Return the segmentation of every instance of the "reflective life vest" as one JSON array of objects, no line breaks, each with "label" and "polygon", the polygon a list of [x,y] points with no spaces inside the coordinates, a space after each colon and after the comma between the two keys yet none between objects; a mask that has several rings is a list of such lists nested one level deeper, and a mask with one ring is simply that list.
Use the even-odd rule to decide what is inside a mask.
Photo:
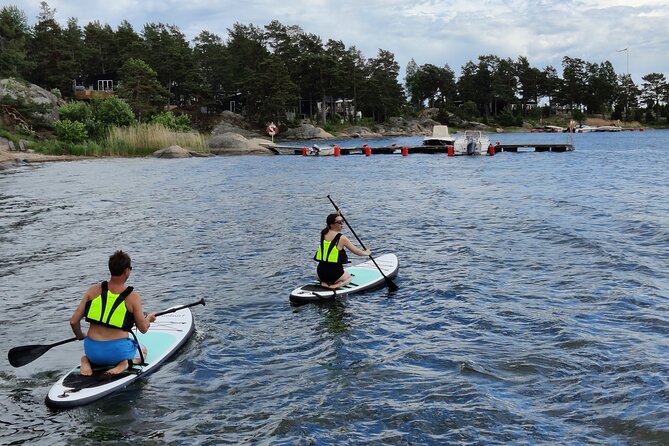
[{"label": "reflective life vest", "polygon": [[127,308],[125,304],[125,298],[133,291],[133,287],[128,287],[120,294],[109,293],[107,280],[101,283],[102,289],[101,294],[86,303],[85,318],[89,322],[113,328],[118,328],[126,331],[130,331],[134,324],[134,315]]},{"label": "reflective life vest", "polygon": [[321,241],[319,247],[315,256],[314,255],[314,260],[321,262],[340,264],[348,263],[348,259],[345,250],[340,251],[337,247],[341,234],[339,233],[334,237],[332,241],[327,241],[321,235]]}]

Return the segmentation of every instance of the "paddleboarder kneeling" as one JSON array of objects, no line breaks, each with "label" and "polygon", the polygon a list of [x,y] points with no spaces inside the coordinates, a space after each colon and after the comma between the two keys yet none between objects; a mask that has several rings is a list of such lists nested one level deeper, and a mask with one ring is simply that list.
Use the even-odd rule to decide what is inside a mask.
[{"label": "paddleboarder kneeling", "polygon": [[[86,292],[71,317],[70,324],[77,339],[84,340],[84,355],[81,359],[80,371],[82,375],[89,376],[93,374],[93,365],[113,367],[105,372],[108,376],[122,373],[133,364],[143,363],[146,352],[145,347],[140,348],[136,338],[130,339],[129,334],[135,335],[131,330],[134,324],[141,333],[146,333],[150,325],[156,318],[155,312],[144,316],[141,297],[133,288],[125,285],[132,270],[131,260],[128,254],[119,250],[110,256],[108,264],[111,278],[107,281],[91,286]],[[91,324],[85,335],[81,327],[81,321],[84,317]],[[139,352],[139,358],[135,357]]]},{"label": "paddleboarder kneeling", "polygon": [[336,289],[351,282],[352,278],[350,274],[344,270],[344,264],[349,263],[345,248],[359,256],[370,256],[372,252],[368,249],[362,250],[353,245],[347,237],[341,234],[342,227],[344,222],[343,217],[338,213],[329,214],[326,219],[326,227],[321,231],[319,248],[313,259],[319,262],[317,268],[317,273],[321,286],[332,289]]}]

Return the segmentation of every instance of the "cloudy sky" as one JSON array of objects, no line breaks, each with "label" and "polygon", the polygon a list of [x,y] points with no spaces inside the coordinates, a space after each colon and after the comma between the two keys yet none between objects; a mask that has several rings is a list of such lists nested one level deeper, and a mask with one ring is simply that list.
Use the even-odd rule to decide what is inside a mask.
[{"label": "cloudy sky", "polygon": [[[332,38],[359,49],[366,58],[375,57],[380,48],[393,53],[403,72],[412,57],[418,65],[429,63],[439,66],[449,65],[459,77],[461,67],[468,61],[476,61],[479,55],[493,54],[503,58],[527,57],[531,65],[540,69],[552,64],[562,74],[561,60],[565,56],[598,63],[610,61],[618,74],[630,73],[637,84],[641,85],[641,77],[654,71],[669,77],[669,0],[344,0],[289,0],[279,1],[257,0],[89,0],[85,1],[51,0],[47,4],[56,11],[56,20],[64,26],[69,17],[76,17],[81,27],[94,20],[109,24],[114,30],[123,20],[128,20],[137,32],[141,32],[145,23],[164,23],[176,25],[190,40],[205,29],[226,39],[228,30],[235,22],[263,26],[275,19],[286,25],[298,25],[306,32],[317,34],[325,41]],[[25,12],[30,25],[34,24],[40,8],[40,0],[0,0],[0,6],[15,5]]]}]

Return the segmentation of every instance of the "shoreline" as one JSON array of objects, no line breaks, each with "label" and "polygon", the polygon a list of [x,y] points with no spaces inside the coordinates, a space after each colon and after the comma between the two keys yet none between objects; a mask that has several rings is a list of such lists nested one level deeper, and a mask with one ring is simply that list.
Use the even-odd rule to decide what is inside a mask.
[{"label": "shoreline", "polygon": [[38,153],[30,152],[11,151],[3,149],[0,149],[0,171],[33,163],[40,163],[62,161],[72,161],[89,159],[93,159],[94,157],[71,155],[47,155]]}]

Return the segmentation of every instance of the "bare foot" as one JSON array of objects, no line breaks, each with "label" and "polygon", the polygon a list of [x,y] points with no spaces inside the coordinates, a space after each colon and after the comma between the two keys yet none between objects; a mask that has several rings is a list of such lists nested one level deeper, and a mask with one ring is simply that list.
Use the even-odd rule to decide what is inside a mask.
[{"label": "bare foot", "polygon": [[104,372],[105,375],[109,375],[111,376],[120,374],[127,370],[128,366],[128,361],[126,360],[122,360],[124,361],[119,362],[115,367]]},{"label": "bare foot", "polygon": [[90,376],[93,374],[92,367],[89,361],[85,355],[81,359],[80,370],[80,374],[84,376]]}]

